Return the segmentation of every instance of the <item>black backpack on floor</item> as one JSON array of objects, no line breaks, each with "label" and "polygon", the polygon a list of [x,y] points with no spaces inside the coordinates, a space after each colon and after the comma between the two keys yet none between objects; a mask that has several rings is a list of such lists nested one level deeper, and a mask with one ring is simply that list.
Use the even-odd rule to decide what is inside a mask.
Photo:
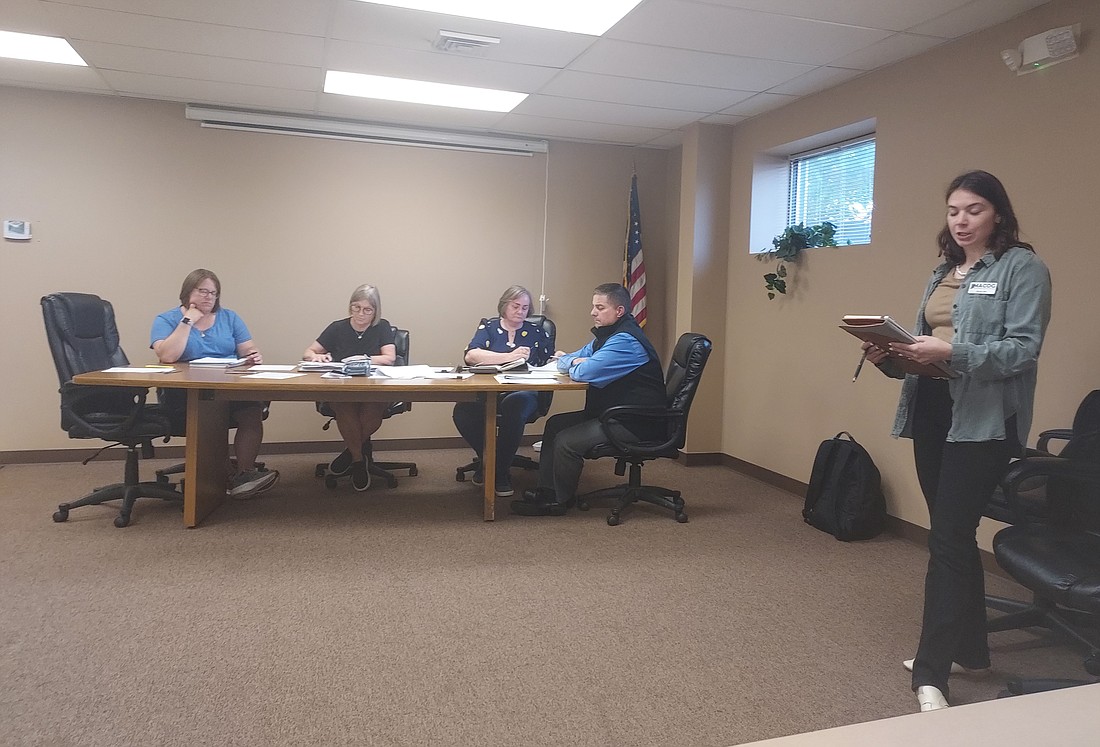
[{"label": "black backpack on floor", "polygon": [[836,437],[822,442],[817,452],[805,500],[803,516],[807,523],[844,541],[873,538],[883,531],[887,515],[879,471],[867,451],[847,432],[840,432]]}]

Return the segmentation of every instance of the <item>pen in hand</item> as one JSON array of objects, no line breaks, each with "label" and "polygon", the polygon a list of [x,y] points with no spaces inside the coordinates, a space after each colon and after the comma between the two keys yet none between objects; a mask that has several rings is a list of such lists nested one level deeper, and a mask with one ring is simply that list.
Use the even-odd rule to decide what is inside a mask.
[{"label": "pen in hand", "polygon": [[852,378],[852,382],[856,381],[867,358],[868,352],[870,348],[865,348],[863,352],[856,369]]}]

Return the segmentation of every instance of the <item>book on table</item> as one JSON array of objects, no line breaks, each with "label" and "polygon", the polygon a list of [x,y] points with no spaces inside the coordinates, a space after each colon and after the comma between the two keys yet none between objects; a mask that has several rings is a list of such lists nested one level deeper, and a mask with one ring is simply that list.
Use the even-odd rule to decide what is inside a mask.
[{"label": "book on table", "polygon": [[519,358],[500,364],[482,364],[467,366],[465,370],[472,373],[483,374],[497,374],[505,372],[526,372],[528,369],[526,360],[523,358]]},{"label": "book on table", "polygon": [[[845,315],[838,327],[862,340],[870,342],[880,349],[888,352],[890,343],[912,344],[917,341],[912,334],[889,316],[877,315]],[[945,362],[937,362],[925,364],[904,358],[890,352],[890,357],[893,364],[906,373],[939,378],[955,378],[960,375]]]}]

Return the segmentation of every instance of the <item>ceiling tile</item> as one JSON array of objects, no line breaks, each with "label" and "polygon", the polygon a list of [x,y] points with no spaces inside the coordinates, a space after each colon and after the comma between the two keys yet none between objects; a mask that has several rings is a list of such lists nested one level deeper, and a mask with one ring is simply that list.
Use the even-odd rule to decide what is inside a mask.
[{"label": "ceiling tile", "polygon": [[567,120],[532,117],[512,113],[506,116],[500,126],[504,131],[523,132],[530,132],[545,138],[555,138],[601,142],[619,144],[640,144],[668,133],[663,130]]},{"label": "ceiling tile", "polygon": [[859,50],[888,36],[887,31],[758,12],[676,0],[665,0],[659,3],[644,4],[625,18],[608,33],[609,38],[675,48],[815,65],[825,64],[838,56]]},{"label": "ceiling tile", "polygon": [[319,65],[323,56],[324,38],[236,28],[220,25],[199,23],[66,5],[54,5],[59,27],[69,40],[88,40],[136,47],[195,53],[223,57],[302,65]]},{"label": "ceiling tile", "polygon": [[688,85],[563,70],[546,85],[540,89],[539,93],[565,97],[702,112],[711,112],[722,109],[751,96],[753,92],[728,90],[720,88]]},{"label": "ceiling tile", "polygon": [[0,84],[37,88],[47,88],[53,90],[71,90],[75,91],[109,93],[111,89],[99,74],[92,68],[80,66],[34,62],[0,57]]},{"label": "ceiling tile", "polygon": [[945,14],[925,23],[920,24],[908,30],[913,33],[950,38],[957,38],[1003,22],[1034,8],[1047,3],[1050,0],[975,0],[956,10]]},{"label": "ceiling tile", "polygon": [[692,123],[707,112],[690,112],[584,100],[536,95],[529,97],[514,109],[512,113],[533,116],[568,119],[613,124],[630,125],[663,129],[676,129]]},{"label": "ceiling tile", "polygon": [[939,37],[899,33],[859,51],[836,59],[832,63],[835,67],[869,70],[895,63],[903,59],[920,54],[945,42]]},{"label": "ceiling tile", "polygon": [[178,78],[117,71],[103,71],[103,77],[114,89],[123,95],[197,103],[264,108],[292,112],[310,112],[314,106],[315,96],[312,92]]},{"label": "ceiling tile", "polygon": [[791,96],[768,93],[760,93],[721,112],[723,114],[739,115],[748,117],[781,107],[796,100],[797,96]]},{"label": "ceiling tile", "polygon": [[572,69],[618,76],[707,86],[746,91],[763,91],[792,79],[814,68],[809,65],[689,51],[604,39],[595,44],[572,65]]},{"label": "ceiling tile", "polygon": [[836,67],[819,67],[788,82],[772,88],[768,92],[798,96],[805,96],[834,86],[863,74],[863,71]]},{"label": "ceiling tile", "polygon": [[966,5],[972,0],[847,0],[841,2],[823,2],[819,0],[696,0],[702,3],[727,7],[768,12],[788,16],[896,31],[906,30],[912,26]]},{"label": "ceiling tile", "polygon": [[504,117],[501,113],[377,100],[333,94],[320,94],[316,104],[316,113],[327,116],[348,117],[395,124],[415,122],[417,126],[427,126],[448,129],[488,129],[496,125]]},{"label": "ceiling tile", "polygon": [[222,0],[213,2],[170,0],[62,0],[40,0],[44,5],[69,6],[107,10],[139,15],[286,33],[325,36],[331,0]]},{"label": "ceiling tile", "polygon": [[323,77],[317,68],[216,57],[92,42],[77,42],[73,45],[85,59],[94,59],[98,70],[114,70],[163,76],[303,90],[320,91],[323,84]]},{"label": "ceiling tile", "polygon": [[459,57],[438,53],[337,41],[332,41],[329,45],[325,65],[326,69],[406,78],[531,93],[544,85],[557,73],[555,69],[530,65],[509,64],[486,59]]},{"label": "ceiling tile", "polygon": [[595,41],[595,37],[425,12],[419,12],[351,0],[337,0],[331,35],[332,39],[425,52],[434,52],[448,59],[462,59],[463,54],[438,52],[433,46],[440,30],[474,34],[499,38],[501,43],[489,46],[475,58],[558,68],[563,68]]}]

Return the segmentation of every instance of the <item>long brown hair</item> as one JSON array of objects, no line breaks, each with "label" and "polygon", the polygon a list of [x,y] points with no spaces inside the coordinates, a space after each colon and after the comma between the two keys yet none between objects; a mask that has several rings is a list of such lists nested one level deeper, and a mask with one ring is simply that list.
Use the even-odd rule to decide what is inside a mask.
[{"label": "long brown hair", "polygon": [[[1034,252],[1034,248],[1029,244],[1019,240],[1019,224],[1007,193],[1002,183],[993,175],[984,171],[977,170],[967,172],[955,178],[948,187],[945,194],[945,201],[949,199],[953,193],[961,189],[971,192],[988,201],[993,207],[997,218],[988,246],[996,258],[1000,258],[1010,247],[1018,246]],[[939,254],[952,263],[959,264],[965,260],[965,252],[955,241],[946,222],[936,238],[940,249]]]}]

